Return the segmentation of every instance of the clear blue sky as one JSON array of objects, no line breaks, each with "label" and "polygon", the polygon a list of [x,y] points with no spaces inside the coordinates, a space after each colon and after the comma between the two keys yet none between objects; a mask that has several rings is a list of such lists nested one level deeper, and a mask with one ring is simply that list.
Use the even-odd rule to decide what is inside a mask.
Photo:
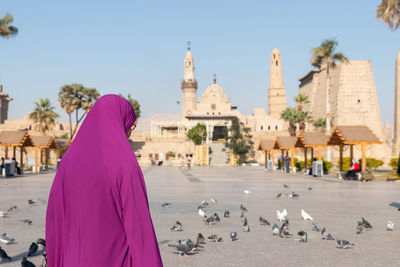
[{"label": "clear blue sky", "polygon": [[338,50],[353,60],[371,60],[378,94],[382,120],[393,124],[394,62],[400,47],[400,31],[393,32],[380,22],[375,21],[375,9],[381,0],[291,1],[183,1],[128,1],[72,0],[64,1],[0,0],[0,16],[10,12],[15,20],[13,24],[19,28],[19,36],[9,39],[0,39],[0,81],[14,100],[10,103],[9,118],[21,118],[32,110],[35,102],[41,97],[49,97],[61,115],[60,121],[67,121],[66,113],[58,106],[57,95],[60,87],[66,84],[78,83],[97,88],[101,94],[112,93],[132,94],[141,103],[143,118],[156,113],[179,113],[181,108],[175,101],[181,99],[180,82],[183,76],[183,61],[186,51],[186,42],[190,39],[196,68],[195,73],[199,83],[198,97],[202,94],[207,86],[212,83],[213,73],[217,74],[218,82],[230,97],[232,104],[237,106],[242,113],[251,115],[253,107],[266,107],[269,76],[269,57],[273,48],[277,48],[282,52],[284,80],[290,105],[294,105],[293,97],[297,94],[298,79],[312,68],[309,62],[311,48],[319,45],[323,39],[334,37],[339,43]]}]

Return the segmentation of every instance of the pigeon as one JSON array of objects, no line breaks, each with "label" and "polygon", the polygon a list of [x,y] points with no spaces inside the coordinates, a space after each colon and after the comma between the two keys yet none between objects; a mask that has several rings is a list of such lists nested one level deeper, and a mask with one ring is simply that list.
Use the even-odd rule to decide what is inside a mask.
[{"label": "pigeon", "polygon": [[161,206],[164,207],[168,207],[172,204],[170,203],[164,202],[166,203],[162,203]]},{"label": "pigeon", "polygon": [[220,218],[218,214],[216,213],[214,213],[213,216],[214,216],[214,220],[217,222],[220,222]]},{"label": "pigeon", "polygon": [[366,229],[362,223],[360,222],[358,222],[356,233],[357,234],[359,234],[365,231]]},{"label": "pigeon", "polygon": [[275,224],[272,226],[272,230],[273,236],[275,236],[279,235],[280,231],[280,229],[277,224]]},{"label": "pigeon", "polygon": [[280,229],[284,230],[288,230],[289,228],[289,220],[287,219],[285,219],[280,228]]},{"label": "pigeon", "polygon": [[174,226],[169,230],[173,231],[183,231],[182,224],[178,221],[177,221]]},{"label": "pigeon", "polygon": [[203,200],[201,204],[201,207],[204,208],[210,207],[208,206],[211,205],[207,202]]},{"label": "pigeon", "polygon": [[8,212],[11,212],[18,209],[16,205],[11,206],[8,210]]},{"label": "pigeon", "polygon": [[321,231],[321,236],[322,234],[323,238],[326,231],[326,229],[324,226]]},{"label": "pigeon", "polygon": [[260,224],[263,225],[270,225],[270,224],[267,219],[264,218],[260,216],[259,219]]},{"label": "pigeon", "polygon": [[308,187],[308,190],[311,191],[312,189],[312,187]]},{"label": "pigeon", "polygon": [[229,211],[225,211],[224,213],[224,217],[227,218],[231,217],[230,216],[230,212]]},{"label": "pigeon", "polygon": [[304,231],[300,231],[299,230],[298,235],[302,237],[300,240],[300,242],[306,242],[308,241],[308,237],[306,232]]},{"label": "pigeon", "polygon": [[362,222],[366,230],[372,230],[373,227],[372,226],[368,221],[363,218],[362,217]]},{"label": "pigeon", "polygon": [[197,240],[196,244],[200,244],[198,245],[203,244],[205,243],[205,239],[203,235],[200,233],[198,233]]},{"label": "pigeon", "polygon": [[321,229],[317,224],[313,222],[312,224],[313,226],[312,231],[315,231],[320,232],[321,230]]},{"label": "pigeon", "polygon": [[231,241],[236,241],[238,239],[237,236],[237,232],[231,232],[230,235]]},{"label": "pigeon", "polygon": [[45,248],[46,247],[46,243],[44,239],[40,238],[38,238],[36,242],[37,244],[43,246]]},{"label": "pigeon", "polygon": [[293,192],[289,194],[286,194],[288,198],[296,198],[300,196],[299,194]]},{"label": "pigeon", "polygon": [[199,206],[198,209],[198,213],[202,218],[206,218],[207,217],[205,213],[201,208],[201,206]]},{"label": "pigeon", "polygon": [[284,238],[289,238],[293,235],[288,232],[282,229],[280,229],[279,232],[279,237]]},{"label": "pigeon", "polygon": [[32,221],[28,219],[19,220],[25,224],[26,225],[31,225],[32,223]]},{"label": "pigeon", "polygon": [[248,211],[243,205],[242,203],[240,206],[240,210],[243,212],[248,212]]},{"label": "pigeon", "polygon": [[385,230],[392,231],[394,230],[394,223],[393,222],[389,220],[387,225],[387,229]]},{"label": "pigeon", "polygon": [[337,242],[340,247],[340,248],[344,249],[354,247],[355,245],[355,244],[350,242],[346,240],[337,240]]},{"label": "pigeon", "polygon": [[313,218],[307,213],[303,210],[301,210],[301,214],[303,218],[303,220],[313,220]]},{"label": "pigeon", "polygon": [[33,255],[37,252],[38,248],[38,246],[34,241],[30,246],[28,252],[28,257],[32,256]]},{"label": "pigeon", "polygon": [[0,246],[0,261],[3,259],[8,259],[9,261],[13,261],[12,260],[7,254],[5,250],[3,250]]},{"label": "pigeon", "polygon": [[249,190],[245,189],[242,191],[246,194],[250,194],[252,192]]},{"label": "pigeon", "polygon": [[223,241],[222,237],[218,237],[218,236],[214,234],[208,237],[208,239],[209,239],[213,242],[221,242]]},{"label": "pigeon", "polygon": [[217,204],[217,200],[215,198],[211,198],[211,202],[214,202],[212,203]]},{"label": "pigeon", "polygon": [[285,209],[281,212],[278,210],[276,210],[277,218],[280,222],[284,221],[286,219],[287,213],[286,209]]},{"label": "pigeon", "polygon": [[37,202],[32,201],[34,200],[29,199],[28,202],[28,204],[32,205],[36,203]]},{"label": "pigeon", "polygon": [[45,250],[42,255],[43,257],[42,265],[40,266],[47,267],[47,254]]},{"label": "pigeon", "polygon": [[180,256],[186,256],[189,252],[193,251],[196,247],[196,246],[189,238],[185,243],[181,243],[176,245],[172,244],[170,244],[167,246],[174,247],[175,247],[177,251],[178,251]]},{"label": "pigeon", "polygon": [[0,242],[1,242],[7,245],[8,244],[9,244],[13,243],[15,239],[8,236],[6,235],[8,234],[4,233],[0,236]]},{"label": "pigeon", "polygon": [[277,199],[281,197],[282,193],[282,192],[278,194],[274,197]]},{"label": "pigeon", "polygon": [[9,217],[8,216],[8,212],[7,214],[5,211],[0,211],[0,217],[5,218]]},{"label": "pigeon", "polygon": [[213,216],[211,216],[205,219],[204,222],[210,225],[213,224],[213,223],[215,220],[214,214]]},{"label": "pigeon", "polygon": [[289,186],[285,184],[283,184],[284,188],[289,188]]},{"label": "pigeon", "polygon": [[176,101],[176,102],[179,106],[180,102],[180,101]]},{"label": "pigeon", "polygon": [[335,240],[330,233],[328,233],[325,238],[325,240]]},{"label": "pigeon", "polygon": [[244,223],[242,227],[243,232],[250,232],[250,225],[249,227],[246,217]]},{"label": "pigeon", "polygon": [[23,257],[21,261],[21,266],[24,267],[35,267],[35,266],[32,262],[28,261],[26,257]]}]

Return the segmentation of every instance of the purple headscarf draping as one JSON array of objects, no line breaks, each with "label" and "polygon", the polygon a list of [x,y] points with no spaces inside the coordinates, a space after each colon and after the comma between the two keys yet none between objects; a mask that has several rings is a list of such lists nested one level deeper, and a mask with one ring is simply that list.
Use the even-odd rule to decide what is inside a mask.
[{"label": "purple headscarf draping", "polygon": [[61,161],[51,189],[48,203],[46,221],[46,239],[48,263],[49,267],[98,267],[163,266],[149,210],[147,194],[142,173],[126,134],[132,126],[136,118],[132,105],[122,97],[115,95],[106,95],[98,99],[87,115],[74,140]]}]

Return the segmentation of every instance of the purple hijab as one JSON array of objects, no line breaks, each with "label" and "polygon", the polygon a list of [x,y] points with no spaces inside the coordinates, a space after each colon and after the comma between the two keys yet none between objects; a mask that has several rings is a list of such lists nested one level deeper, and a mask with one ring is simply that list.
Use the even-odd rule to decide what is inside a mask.
[{"label": "purple hijab", "polygon": [[125,99],[116,95],[105,95],[98,100],[87,115],[74,140],[62,159],[52,185],[48,203],[46,221],[46,239],[48,263],[48,267],[88,267],[163,266],[149,210],[146,188],[142,173],[126,134],[132,126],[136,118],[132,105]]}]

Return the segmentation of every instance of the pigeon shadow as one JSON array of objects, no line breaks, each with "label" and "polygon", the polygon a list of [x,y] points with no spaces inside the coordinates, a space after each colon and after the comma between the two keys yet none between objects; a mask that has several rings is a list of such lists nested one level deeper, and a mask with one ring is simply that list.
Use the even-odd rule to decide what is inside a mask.
[{"label": "pigeon shadow", "polygon": [[336,246],[336,248],[341,249],[345,249],[343,250],[348,249],[353,249],[353,247],[346,247]]},{"label": "pigeon shadow", "polygon": [[[40,256],[41,257],[45,251],[45,249],[41,248],[43,249],[38,250],[35,254],[29,257],[27,256],[28,252],[24,252],[13,256],[9,255],[12,259],[11,263],[12,262],[21,261],[23,257],[27,257],[28,259],[33,258]],[[0,264],[4,261],[5,262],[9,262],[3,260]]]},{"label": "pigeon shadow", "polygon": [[[185,253],[185,255],[190,256],[198,254],[198,252],[189,252]],[[178,252],[173,252],[171,253],[179,255],[182,253]],[[184,257],[183,255],[182,257]]]},{"label": "pigeon shadow", "polygon": [[159,245],[166,244],[170,242],[172,240],[165,240],[158,242]]},{"label": "pigeon shadow", "polygon": [[388,205],[396,208],[400,208],[400,203],[396,202],[392,202]]}]

